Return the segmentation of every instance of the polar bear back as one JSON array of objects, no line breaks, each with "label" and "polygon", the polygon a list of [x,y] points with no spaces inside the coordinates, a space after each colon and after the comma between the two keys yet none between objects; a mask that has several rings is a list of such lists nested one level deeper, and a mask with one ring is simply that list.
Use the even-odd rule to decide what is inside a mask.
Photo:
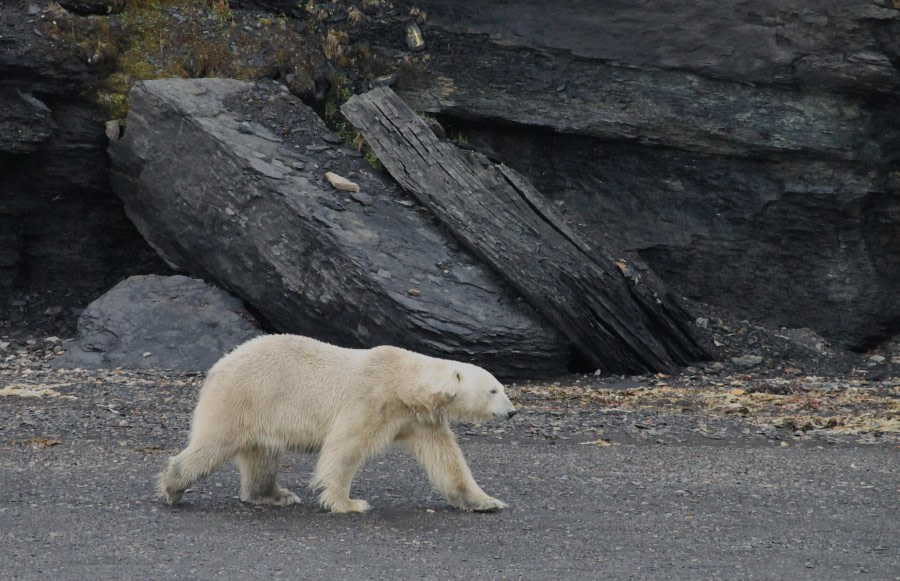
[{"label": "polar bear back", "polygon": [[194,415],[194,424],[202,423],[230,437],[276,448],[293,447],[317,451],[340,411],[358,407],[366,397],[366,390],[352,390],[347,387],[363,385],[368,350],[352,350],[329,345],[310,338],[291,335],[270,335],[256,338],[243,344],[215,364],[210,370]]},{"label": "polar bear back", "polygon": [[273,448],[297,448],[316,452],[341,415],[357,417],[379,410],[381,416],[398,417],[398,414],[385,414],[384,405],[400,405],[395,396],[396,378],[408,375],[420,360],[430,358],[393,347],[377,347],[373,349],[346,349],[298,335],[267,335],[246,342],[224,357],[210,369],[194,414],[194,430],[218,432],[220,437],[240,440],[239,445],[258,445]]}]

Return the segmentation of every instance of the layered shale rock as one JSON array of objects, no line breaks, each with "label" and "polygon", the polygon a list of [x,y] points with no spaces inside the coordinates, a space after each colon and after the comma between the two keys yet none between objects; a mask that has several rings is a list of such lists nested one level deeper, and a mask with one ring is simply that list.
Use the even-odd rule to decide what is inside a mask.
[{"label": "layered shale rock", "polygon": [[445,0],[416,1],[429,15],[423,30],[430,59],[420,75],[400,79],[396,90],[417,109],[442,115],[451,134],[522,172],[587,236],[637,253],[678,293],[728,308],[741,316],[778,326],[811,327],[841,346],[864,348],[900,330],[900,126],[898,116],[900,10],[890,1],[855,0],[815,6],[798,0],[564,3],[552,6],[533,0],[499,3],[462,3]]},{"label": "layered shale rock", "polygon": [[[505,376],[530,376],[563,371],[568,361],[568,342],[491,273],[451,239],[429,215],[383,175],[372,170],[357,152],[342,146],[313,111],[277,84],[251,84],[223,79],[179,80],[146,81],[133,88],[125,137],[110,145],[114,186],[139,230],[172,267],[215,282],[246,300],[279,330],[301,333],[346,346],[399,345],[439,356],[473,361]],[[331,171],[359,185],[359,193],[335,189],[324,176]],[[370,199],[361,201],[350,195],[366,194]]]}]

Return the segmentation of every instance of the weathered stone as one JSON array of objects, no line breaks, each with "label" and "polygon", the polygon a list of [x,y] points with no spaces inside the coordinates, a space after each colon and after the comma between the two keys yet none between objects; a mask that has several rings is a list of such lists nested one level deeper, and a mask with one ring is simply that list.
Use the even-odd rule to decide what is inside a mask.
[{"label": "weathered stone", "polygon": [[709,357],[709,352],[691,332],[688,317],[678,302],[642,263],[640,275],[619,254],[588,246],[583,239],[568,228],[555,210],[525,178],[503,165],[493,165],[482,155],[460,149],[434,135],[428,124],[389,88],[381,87],[349,99],[340,109],[346,119],[356,127],[393,177],[425,206],[467,248],[522,293],[529,303],[568,337],[589,363],[616,373],[673,372],[680,366]]},{"label": "weathered stone", "polygon": [[[427,214],[392,202],[406,197],[398,187],[338,146],[316,149],[327,129],[314,112],[280,86],[215,79],[191,80],[171,79],[139,83],[133,90],[124,138],[110,144],[113,183],[134,223],[169,264],[221,285],[248,301],[278,329],[312,336],[346,346],[392,344],[435,355],[476,362],[503,376],[533,376],[564,371],[569,359],[569,343],[490,272],[457,246]],[[335,205],[335,191],[315,172],[296,171],[290,165],[299,151],[311,165],[348,175],[384,203]],[[279,142],[239,131],[239,120],[261,117],[285,139]],[[263,160],[279,170],[278,178],[248,161]],[[410,279],[416,280],[415,293],[410,291]]]},{"label": "weathered stone", "polygon": [[[637,4],[623,0],[548,4],[535,0],[496,3],[423,0],[415,3],[429,14],[419,25],[427,40],[427,71],[414,71],[418,56],[371,82],[390,84],[418,109],[442,114],[452,137],[516,168],[553,200],[577,229],[607,245],[639,253],[675,292],[731,309],[739,315],[769,325],[813,328],[837,346],[865,347],[900,330],[900,213],[899,116],[900,11],[888,0],[813,4],[799,0],[708,0]],[[107,185],[105,115],[83,96],[109,74],[116,42],[106,42],[101,32],[121,33],[114,16],[68,19],[65,10],[55,3],[5,2],[0,15],[0,213],[0,312],[0,320],[30,310],[39,315],[48,305],[79,306],[127,274],[165,270],[127,220]],[[372,55],[405,52],[404,25],[394,7],[366,5],[369,20],[352,34],[371,44]],[[295,65],[282,78],[306,99],[324,98],[319,67]],[[244,8],[311,18],[304,5],[284,0],[231,0],[235,16]],[[83,14],[121,5],[119,0],[72,0],[62,5]],[[320,177],[327,167],[293,157],[288,166]],[[310,153],[344,157],[338,146],[310,142]],[[356,205],[336,196],[322,203],[337,212]],[[317,9],[342,19],[344,9],[317,3]],[[259,157],[272,177],[291,173]],[[299,18],[290,28],[300,31],[315,29]],[[413,206],[409,200],[387,197],[386,202]]]},{"label": "weathered stone", "polygon": [[365,206],[371,206],[374,202],[374,198],[366,193],[358,192],[350,192],[349,194],[352,199],[361,204]]},{"label": "weathered stone", "polygon": [[408,48],[414,52],[419,52],[425,50],[425,42],[421,31],[415,22],[411,22],[406,25],[405,32],[405,41]]},{"label": "weathered stone", "polygon": [[761,356],[755,355],[745,355],[743,356],[735,357],[731,358],[731,362],[736,366],[748,368],[753,367],[762,363],[763,359]]},{"label": "weathered stone", "polygon": [[222,356],[241,343],[261,333],[241,300],[200,280],[179,276],[165,277],[150,275],[132,277],[122,282],[89,305],[80,317],[78,327],[79,338],[76,342],[65,345],[66,353],[53,361],[53,367],[113,368],[118,367],[143,368],[147,367],[205,371]]},{"label": "weathered stone", "polygon": [[332,186],[336,189],[349,192],[359,192],[360,189],[359,185],[333,172],[325,172],[325,177]]},{"label": "weathered stone", "polygon": [[428,12],[429,63],[423,75],[398,83],[398,92],[417,109],[451,116],[453,130],[489,156],[516,168],[558,204],[573,226],[598,241],[636,252],[678,293],[733,310],[738,315],[775,326],[811,327],[838,345],[862,349],[900,330],[900,189],[896,151],[900,135],[899,11],[884,3],[856,0],[815,6],[800,0],[711,0],[637,4],[632,2],[564,3],[549,9],[536,0],[495,3],[461,3],[450,0],[425,0],[416,4]]}]

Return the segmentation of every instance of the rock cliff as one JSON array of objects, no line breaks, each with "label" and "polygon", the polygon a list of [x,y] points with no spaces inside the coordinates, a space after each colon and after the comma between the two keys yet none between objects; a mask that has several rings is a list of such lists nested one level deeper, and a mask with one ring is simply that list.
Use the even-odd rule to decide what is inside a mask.
[{"label": "rock cliff", "polygon": [[650,3],[582,1],[547,5],[534,0],[497,3],[463,3],[444,0],[415,2],[429,14],[423,29],[430,58],[426,72],[398,85],[397,92],[419,109],[443,115],[451,129],[473,146],[525,173],[585,235],[637,252],[671,287],[687,296],[729,308],[741,316],[779,326],[812,327],[843,347],[864,348],[900,329],[900,125],[898,115],[900,10],[890,1],[853,0],[813,5],[798,0],[718,1]]}]

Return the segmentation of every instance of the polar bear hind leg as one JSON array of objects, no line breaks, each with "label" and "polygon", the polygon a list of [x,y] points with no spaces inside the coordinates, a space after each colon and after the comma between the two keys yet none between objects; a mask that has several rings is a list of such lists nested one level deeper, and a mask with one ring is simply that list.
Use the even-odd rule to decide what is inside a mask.
[{"label": "polar bear hind leg", "polygon": [[256,504],[279,506],[288,506],[300,502],[299,497],[287,489],[280,487],[277,483],[277,474],[280,463],[280,453],[257,446],[253,446],[239,452],[235,458],[241,477],[241,488],[240,497],[241,501]]},{"label": "polar bear hind leg", "polygon": [[180,501],[185,491],[199,481],[215,471],[234,457],[234,452],[217,445],[197,445],[191,444],[177,455],[169,459],[165,469],[158,476],[157,490],[168,505],[174,505]]}]

